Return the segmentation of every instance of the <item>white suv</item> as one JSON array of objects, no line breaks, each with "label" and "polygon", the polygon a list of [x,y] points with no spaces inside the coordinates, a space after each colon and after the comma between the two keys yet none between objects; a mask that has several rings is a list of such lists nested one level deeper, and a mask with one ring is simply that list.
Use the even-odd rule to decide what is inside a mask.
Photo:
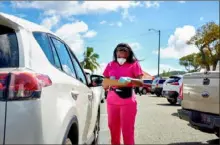
[{"label": "white suv", "polygon": [[175,76],[170,76],[169,79],[168,79],[164,82],[163,87],[162,95],[165,96],[170,104],[176,104],[178,100],[178,98],[180,94],[182,84],[183,80],[183,76],[181,75],[173,75]]},{"label": "white suv", "polygon": [[95,97],[91,89],[92,85],[88,83],[85,74],[73,52],[68,45],[54,34],[38,25],[16,17],[2,13],[0,13],[0,144],[64,144],[68,143],[77,144],[89,144],[97,140],[99,127],[100,105],[99,97]]}]

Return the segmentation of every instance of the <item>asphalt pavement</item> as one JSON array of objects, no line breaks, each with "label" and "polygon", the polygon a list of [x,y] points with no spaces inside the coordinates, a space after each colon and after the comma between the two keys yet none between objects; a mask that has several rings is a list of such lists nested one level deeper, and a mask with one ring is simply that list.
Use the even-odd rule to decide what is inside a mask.
[{"label": "asphalt pavement", "polygon": [[[136,144],[171,144],[169,145],[176,144],[219,144],[219,140],[216,135],[204,133],[194,129],[189,126],[187,121],[179,119],[177,112],[177,109],[182,108],[178,105],[171,105],[167,102],[166,98],[153,96],[154,95],[145,95],[137,97],[138,105],[138,110],[135,127],[135,140]],[[110,144],[110,136],[107,124],[108,124],[107,119],[106,106],[105,102],[101,107],[101,119],[100,130],[101,128],[99,139],[99,144]]]}]

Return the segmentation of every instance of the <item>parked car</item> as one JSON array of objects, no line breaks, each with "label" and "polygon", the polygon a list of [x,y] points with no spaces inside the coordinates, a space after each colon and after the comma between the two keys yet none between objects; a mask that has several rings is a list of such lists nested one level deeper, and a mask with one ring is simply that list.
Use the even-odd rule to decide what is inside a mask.
[{"label": "parked car", "polygon": [[175,76],[170,76],[169,79],[166,80],[163,85],[163,93],[162,91],[163,96],[165,96],[170,104],[176,104],[177,102],[177,98],[179,97],[181,85],[182,85],[183,77],[182,75],[173,75]]},{"label": "parked car", "polygon": [[167,80],[162,78],[161,78],[157,78],[153,80],[151,87],[151,92],[152,94],[156,94],[158,97],[162,95],[163,83]]},{"label": "parked car", "polygon": [[[53,33],[46,29],[38,25],[17,17],[0,12],[0,144],[87,144],[96,143],[98,138],[100,114],[100,98],[95,96],[92,87],[97,87],[88,83],[85,74],[72,50],[65,42]],[[90,79],[93,79],[92,74]]]},{"label": "parked car", "polygon": [[181,103],[182,109],[179,109],[178,112],[180,118],[188,121],[192,127],[206,133],[213,133],[217,135],[219,138],[220,124],[220,109],[219,111],[220,103],[219,104],[220,99],[219,82],[220,78],[219,65],[218,63],[218,67],[216,70],[218,71],[201,72],[189,73],[183,76],[183,99]]},{"label": "parked car", "polygon": [[154,80],[148,79],[144,79],[143,82],[143,86],[141,87],[139,87],[140,92],[145,95],[146,95],[146,94],[151,92],[151,85],[153,81]]},{"label": "parked car", "polygon": [[[96,94],[95,95],[100,97],[101,103],[104,103],[105,97],[105,91],[103,87],[102,86],[102,82],[104,78],[102,75],[94,74],[92,74],[91,70],[85,69],[84,70],[86,75],[89,82],[89,83],[93,83],[93,86],[97,86],[98,87],[94,87],[90,88],[94,91],[92,92]],[[93,80],[91,80],[91,75],[93,75]],[[96,75],[97,77],[97,78],[95,77]]]}]

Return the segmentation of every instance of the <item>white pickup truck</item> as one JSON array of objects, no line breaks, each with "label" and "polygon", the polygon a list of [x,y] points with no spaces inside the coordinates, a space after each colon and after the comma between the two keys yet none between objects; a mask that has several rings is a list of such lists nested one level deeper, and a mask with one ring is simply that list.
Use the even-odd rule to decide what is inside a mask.
[{"label": "white pickup truck", "polygon": [[190,125],[194,128],[207,133],[215,133],[219,138],[220,120],[220,101],[219,97],[220,97],[219,93],[220,93],[219,89],[220,89],[219,85],[220,77],[219,66],[219,62],[216,71],[200,72],[191,73],[184,75],[183,80],[183,99],[181,103],[182,109],[179,109],[178,112],[180,118],[189,121]]}]

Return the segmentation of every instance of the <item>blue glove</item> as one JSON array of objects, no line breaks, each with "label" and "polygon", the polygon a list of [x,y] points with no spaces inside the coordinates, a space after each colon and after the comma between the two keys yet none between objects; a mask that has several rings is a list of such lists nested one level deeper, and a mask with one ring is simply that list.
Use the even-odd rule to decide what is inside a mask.
[{"label": "blue glove", "polygon": [[115,76],[110,76],[111,81],[112,80],[115,80],[116,79]]},{"label": "blue glove", "polygon": [[120,80],[119,78],[118,82],[123,83],[127,83],[131,82],[131,78],[127,77],[120,77]]}]

